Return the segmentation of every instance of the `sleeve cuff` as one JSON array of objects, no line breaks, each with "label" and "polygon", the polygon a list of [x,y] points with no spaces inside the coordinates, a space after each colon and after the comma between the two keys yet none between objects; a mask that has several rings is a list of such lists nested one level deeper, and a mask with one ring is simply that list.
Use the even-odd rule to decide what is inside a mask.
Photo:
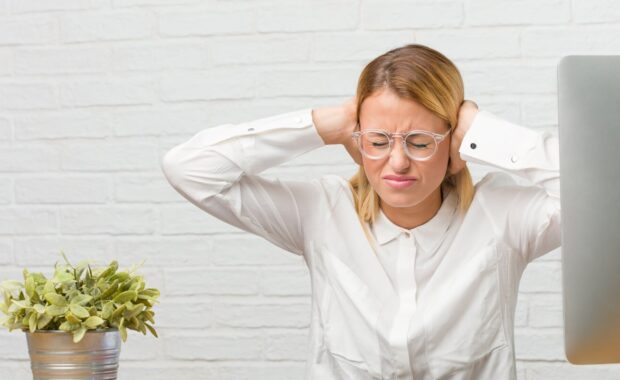
[{"label": "sleeve cuff", "polygon": [[258,173],[292,159],[303,154],[326,145],[319,134],[313,122],[311,107],[235,125],[233,135],[242,137],[238,140],[243,151],[241,165],[247,173]]},{"label": "sleeve cuff", "polygon": [[312,116],[312,108],[306,108],[295,111],[267,117],[251,121],[234,124],[227,124],[213,127],[208,129],[209,141],[212,145],[233,137],[242,137],[260,134],[274,130],[285,129],[306,129],[307,133],[291,133],[290,136],[285,135],[279,136],[283,141],[288,140],[289,143],[295,143],[295,146],[303,146],[310,149],[320,147],[325,145],[313,123]]},{"label": "sleeve cuff", "polygon": [[528,160],[526,159],[528,152],[535,148],[538,140],[538,134],[529,128],[520,126],[501,119],[486,111],[480,110],[476,115],[469,129],[466,133],[461,144],[459,151],[462,159],[469,162],[489,165],[509,170],[516,170],[525,168]]}]

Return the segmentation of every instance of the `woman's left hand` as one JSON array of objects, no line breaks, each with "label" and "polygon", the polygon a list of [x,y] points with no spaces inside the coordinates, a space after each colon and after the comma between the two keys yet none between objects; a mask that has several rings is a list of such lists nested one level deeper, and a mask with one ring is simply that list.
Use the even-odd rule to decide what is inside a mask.
[{"label": "woman's left hand", "polygon": [[450,157],[448,167],[448,171],[450,175],[454,175],[461,171],[466,166],[466,162],[461,159],[459,151],[465,134],[469,129],[478,111],[478,107],[476,103],[470,100],[464,100],[459,109],[457,125],[455,129],[450,134],[451,138],[450,149]]}]

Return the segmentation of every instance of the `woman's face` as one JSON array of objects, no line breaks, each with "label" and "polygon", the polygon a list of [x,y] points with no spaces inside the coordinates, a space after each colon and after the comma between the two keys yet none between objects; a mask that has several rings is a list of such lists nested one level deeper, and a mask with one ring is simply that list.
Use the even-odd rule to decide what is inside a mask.
[{"label": "woman's face", "polygon": [[[381,199],[383,208],[387,205],[393,208],[409,208],[418,209],[420,204],[436,191],[440,191],[440,186],[446,174],[448,165],[450,149],[450,133],[440,142],[434,155],[428,161],[418,161],[410,159],[403,150],[401,137],[394,137],[394,142],[391,152],[384,158],[375,160],[362,156],[363,166],[370,183]],[[382,89],[364,100],[360,113],[360,127],[362,131],[369,129],[380,129],[390,132],[407,132],[411,130],[423,130],[443,134],[450,129],[446,122],[415,101],[400,98],[388,89]],[[383,177],[393,175],[412,176],[418,179],[409,186],[401,189],[390,186],[389,182]]]}]

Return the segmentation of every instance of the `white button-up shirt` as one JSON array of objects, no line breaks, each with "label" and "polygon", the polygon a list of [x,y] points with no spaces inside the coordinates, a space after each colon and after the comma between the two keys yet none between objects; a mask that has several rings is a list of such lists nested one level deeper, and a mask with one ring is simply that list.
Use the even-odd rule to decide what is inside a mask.
[{"label": "white button-up shirt", "polygon": [[[409,230],[396,226],[381,212],[367,239],[357,217],[347,179],[333,174],[303,181],[265,178],[261,172],[325,145],[313,124],[311,107],[253,121],[207,128],[168,152],[162,160],[163,171],[171,185],[190,202],[222,221],[259,236],[288,251],[303,256],[311,277],[312,307],[306,379],[516,379],[514,347],[514,318],[519,281],[527,264],[535,258],[560,246],[559,150],[557,136],[546,131],[537,131],[505,121],[484,110],[477,114],[461,145],[460,153],[463,160],[500,169],[487,174],[475,186],[475,195],[467,214],[457,213],[457,199],[454,191],[448,191],[438,212],[425,224]],[[523,178],[526,185],[518,184],[507,172]]]}]

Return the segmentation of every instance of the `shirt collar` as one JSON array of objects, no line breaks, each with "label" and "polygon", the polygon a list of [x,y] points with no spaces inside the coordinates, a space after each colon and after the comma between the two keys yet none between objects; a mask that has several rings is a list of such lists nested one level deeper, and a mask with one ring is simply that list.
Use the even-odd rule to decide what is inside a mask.
[{"label": "shirt collar", "polygon": [[387,218],[381,209],[380,209],[374,224],[372,226],[377,242],[381,245],[386,244],[400,235],[408,232],[412,234],[420,246],[426,251],[431,251],[435,249],[443,239],[443,237],[448,228],[456,210],[457,200],[455,191],[450,189],[438,211],[431,219],[424,224],[412,229],[405,229],[395,224]]}]

